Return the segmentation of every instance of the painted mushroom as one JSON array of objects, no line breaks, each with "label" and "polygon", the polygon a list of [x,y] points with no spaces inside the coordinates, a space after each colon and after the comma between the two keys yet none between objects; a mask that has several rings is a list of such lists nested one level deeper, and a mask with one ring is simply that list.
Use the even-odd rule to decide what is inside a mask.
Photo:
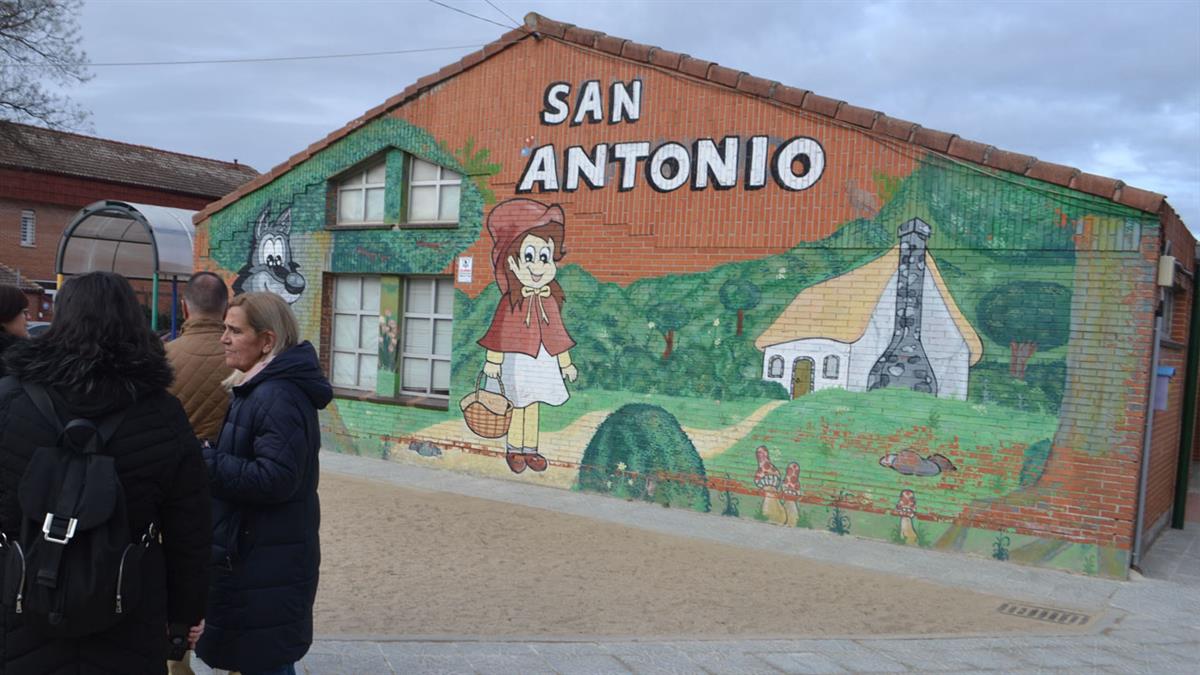
[{"label": "painted mushroom", "polygon": [[763,497],[762,514],[769,521],[784,525],[792,524],[793,520],[784,506],[784,502],[780,497],[781,478],[780,473],[770,459],[768,450],[766,446],[759,446],[756,450],[756,456],[758,463],[758,468],[755,473],[754,484],[763,490]]},{"label": "painted mushroom", "polygon": [[918,540],[913,524],[916,503],[914,490],[906,489],[900,492],[899,498],[895,512],[900,518],[901,537],[907,544],[916,544]]}]

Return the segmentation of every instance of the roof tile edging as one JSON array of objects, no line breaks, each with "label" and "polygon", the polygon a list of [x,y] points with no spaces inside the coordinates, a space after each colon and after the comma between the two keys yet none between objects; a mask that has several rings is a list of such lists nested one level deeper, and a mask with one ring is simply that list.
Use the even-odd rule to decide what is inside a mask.
[{"label": "roof tile edging", "polygon": [[395,96],[339,129],[197,213],[193,220],[197,224],[239,198],[270,181],[357,128],[401,105],[425,90],[478,64],[527,37],[539,38],[544,35],[622,58],[677,72],[754,96],[771,100],[924,148],[943,155],[1094,195],[1142,211],[1158,213],[1166,202],[1164,195],[1128,186],[1117,179],[1085,173],[1076,168],[1040,161],[1035,157],[1005,150],[889,116],[882,112],[854,105],[686,55],[557,21],[530,11],[524,18],[524,27],[508,31],[497,40],[434,73],[424,76]]}]

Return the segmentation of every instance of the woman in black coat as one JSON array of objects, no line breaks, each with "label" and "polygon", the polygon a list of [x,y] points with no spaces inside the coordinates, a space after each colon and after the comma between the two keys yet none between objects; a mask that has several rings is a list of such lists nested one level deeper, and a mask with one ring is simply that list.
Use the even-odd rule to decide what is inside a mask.
[{"label": "woman in black coat", "polygon": [[0,380],[0,523],[10,545],[19,536],[23,515],[16,496],[22,476],[36,449],[56,444],[57,431],[35,406],[21,383],[42,384],[62,419],[100,419],[122,409],[126,412],[102,454],[111,455],[125,496],[129,532],[139,538],[153,521],[161,534],[161,544],[151,544],[142,558],[142,599],[119,623],[101,632],[74,639],[52,638],[42,633],[5,597],[0,616],[0,659],[4,675],[129,674],[165,673],[168,623],[193,627],[203,618],[211,537],[209,492],[200,450],[180,402],[166,391],[172,377],[161,343],[150,331],[131,287],[125,279],[112,273],[96,272],[69,279],[57,296],[55,321],[47,332],[35,340],[21,342],[3,354],[10,377]]},{"label": "woman in black coat", "polygon": [[315,350],[309,342],[298,343],[299,329],[288,305],[274,293],[256,292],[237,296],[229,303],[222,340],[227,363],[241,382],[232,388],[232,401],[216,446],[204,450],[214,501],[213,577],[205,630],[196,647],[197,655],[208,665],[249,675],[294,673],[294,665],[311,646],[313,630],[312,609],[317,588],[320,557],[318,534],[320,515],[317,493],[320,434],[317,412],[332,400],[332,389],[320,368]]},{"label": "woman in black coat", "polygon": [[[10,285],[0,284],[0,356],[19,341],[28,337],[27,328],[27,314],[28,300],[24,293],[18,288]],[[0,362],[0,377],[4,376],[6,371],[1,359]]]}]

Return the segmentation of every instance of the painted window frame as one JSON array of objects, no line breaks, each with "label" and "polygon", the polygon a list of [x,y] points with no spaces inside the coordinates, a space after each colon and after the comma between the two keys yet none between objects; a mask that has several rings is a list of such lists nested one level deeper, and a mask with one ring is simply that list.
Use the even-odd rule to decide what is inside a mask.
[{"label": "painted window frame", "polygon": [[[448,401],[451,388],[451,366],[453,354],[454,292],[454,278],[447,276],[401,276],[402,307],[400,313],[399,332],[400,336],[397,358],[397,394],[404,396],[414,396]],[[428,311],[421,311],[414,308],[411,295],[415,282],[430,282]],[[427,350],[414,347],[412,337],[416,334],[410,330],[419,322],[429,322],[429,345]],[[421,388],[409,379],[408,362],[424,362],[428,364],[425,382]],[[445,353],[438,352],[439,323],[449,332],[444,333]],[[439,363],[444,376],[445,387],[439,387]]]},{"label": "painted window frame", "polygon": [[[355,228],[387,225],[387,199],[389,187],[388,174],[388,164],[386,155],[380,155],[371,158],[334,177],[331,182],[330,191],[332,198],[332,227],[337,228]],[[361,219],[343,219],[344,194],[361,193]],[[371,193],[378,193],[382,201],[378,219],[369,218],[369,197]],[[382,175],[376,180],[371,180],[371,173],[382,169]],[[359,181],[352,185],[352,181]]]},{"label": "painted window frame", "polygon": [[[333,277],[334,288],[330,310],[331,322],[329,375],[332,386],[359,391],[376,391],[379,366],[378,362],[379,320],[381,313],[381,278],[377,275],[340,274]],[[343,317],[348,321],[353,320],[357,329],[355,344],[351,346],[338,344],[338,331],[339,317]],[[352,384],[338,378],[338,356],[354,359],[355,378]],[[343,296],[340,287],[353,281],[357,285],[357,303],[351,307],[339,304]],[[375,291],[375,305],[373,309],[366,304],[366,290],[368,281],[374,281]],[[373,344],[366,347],[362,346],[365,320],[374,335]],[[372,361],[375,365],[369,369],[370,377],[364,378],[364,364]]]},{"label": "painted window frame", "polygon": [[[406,181],[404,186],[403,223],[404,227],[457,227],[460,220],[462,191],[465,176],[447,167],[412,154],[408,154],[405,164]],[[413,195],[414,189],[434,189],[435,201],[438,205],[438,214],[434,219],[413,217],[413,207],[416,201]],[[442,213],[442,198],[443,188],[457,187],[458,196],[454,206],[449,215]],[[427,165],[437,170],[437,178],[417,178],[419,165]]]},{"label": "painted window frame", "polygon": [[775,355],[769,358],[768,365],[767,374],[769,378],[780,379],[784,377],[786,368],[785,361],[781,355]]},{"label": "painted window frame", "polygon": [[822,374],[825,379],[838,379],[840,370],[840,360],[838,356],[834,355],[828,355],[824,357],[822,364]]},{"label": "painted window frame", "polygon": [[20,239],[20,246],[28,248],[36,247],[36,210],[32,209],[22,209],[20,216],[20,223],[19,227]]}]

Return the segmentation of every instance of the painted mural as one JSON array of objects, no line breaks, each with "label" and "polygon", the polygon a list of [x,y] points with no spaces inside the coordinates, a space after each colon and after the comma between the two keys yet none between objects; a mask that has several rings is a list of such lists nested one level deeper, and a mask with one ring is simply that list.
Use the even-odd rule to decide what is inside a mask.
[{"label": "painted mural", "polygon": [[488,331],[477,343],[487,351],[482,372],[512,406],[511,417],[505,439],[505,458],[510,471],[520,473],[527,468],[535,472],[546,471],[548,460],[538,452],[541,405],[560,406],[570,398],[563,380],[574,382],[578,374],[569,351],[575,344],[563,323],[561,309],[565,299],[562,287],[556,279],[559,264],[565,252],[565,217],[561,208],[526,199],[513,199],[496,206],[488,216],[487,227],[493,245],[491,261],[500,296]]},{"label": "painted mural", "polygon": [[273,292],[282,297],[290,304],[294,303],[305,290],[306,284],[304,277],[298,272],[299,264],[293,259],[290,239],[291,227],[291,208],[285,208],[272,219],[270,202],[258,214],[254,227],[249,259],[239,272],[232,286],[235,293],[252,292]]},{"label": "painted mural", "polygon": [[[522,96],[513,130],[449,129],[433,114],[414,112],[427,126],[393,116],[371,121],[207,221],[201,258],[238,280],[237,290],[273,290],[295,304],[306,338],[337,344],[330,284],[342,274],[379,278],[378,328],[359,334],[362,350],[378,350],[373,388],[340,396],[323,417],[326,449],[599,493],[677,508],[1113,576],[1123,575],[1128,551],[1108,524],[1066,533],[1041,515],[1047,502],[1072,498],[1080,461],[1120,457],[1115,436],[1138,395],[1127,387],[1141,364],[1135,314],[1146,311],[1144,248],[1154,218],[1079,193],[885,144],[870,152],[896,154],[889,163],[836,150],[850,132],[806,123],[800,130],[674,134],[648,127],[673,103],[655,98],[656,76],[548,80]],[[412,395],[405,381],[414,338],[407,289],[414,279],[451,281],[452,296],[436,319],[453,323],[452,335],[431,353],[449,365],[446,391]],[[329,225],[331,181],[370,160],[385,163],[389,189],[381,227],[340,230]],[[456,227],[406,227],[411,157],[462,176]],[[689,198],[711,204],[786,204],[778,210],[728,207],[745,221],[727,225],[697,210],[693,233],[669,231],[658,208]],[[838,221],[771,242],[765,234],[832,212]],[[613,212],[623,200],[642,200],[645,210]],[[627,141],[631,129],[654,141]]]}]

